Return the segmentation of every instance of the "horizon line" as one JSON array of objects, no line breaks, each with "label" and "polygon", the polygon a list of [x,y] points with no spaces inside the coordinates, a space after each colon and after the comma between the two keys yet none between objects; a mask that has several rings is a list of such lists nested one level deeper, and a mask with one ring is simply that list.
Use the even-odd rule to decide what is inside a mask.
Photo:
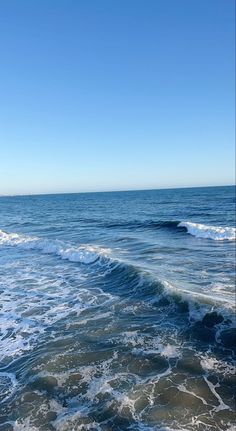
[{"label": "horizon line", "polygon": [[226,184],[224,185],[212,185],[196,186],[192,186],[170,187],[150,188],[138,189],[134,189],[112,190],[107,190],[91,191],[69,192],[53,192],[31,193],[25,193],[19,194],[21,193],[13,194],[0,194],[0,198],[3,197],[18,197],[39,196],[64,195],[78,194],[111,193],[133,192],[145,191],[172,190],[185,189],[206,188],[227,187],[235,187],[236,185],[236,184]]}]

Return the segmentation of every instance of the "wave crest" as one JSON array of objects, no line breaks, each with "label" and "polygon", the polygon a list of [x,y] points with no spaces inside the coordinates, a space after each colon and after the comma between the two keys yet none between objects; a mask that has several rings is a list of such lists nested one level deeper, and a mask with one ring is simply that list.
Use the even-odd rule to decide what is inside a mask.
[{"label": "wave crest", "polygon": [[228,240],[232,241],[236,239],[236,229],[232,227],[211,226],[197,223],[189,222],[182,222],[178,224],[178,227],[184,227],[187,229],[188,233],[199,238],[203,238],[217,240]]},{"label": "wave crest", "polygon": [[82,246],[77,247],[68,245],[62,241],[43,239],[36,237],[21,235],[14,233],[8,233],[0,230],[0,245],[19,246],[24,249],[28,249],[39,250],[46,254],[54,254],[58,256],[64,260],[68,260],[72,262],[77,262],[86,264],[90,264],[96,262],[101,256],[105,254],[105,250],[101,248],[94,246]]}]

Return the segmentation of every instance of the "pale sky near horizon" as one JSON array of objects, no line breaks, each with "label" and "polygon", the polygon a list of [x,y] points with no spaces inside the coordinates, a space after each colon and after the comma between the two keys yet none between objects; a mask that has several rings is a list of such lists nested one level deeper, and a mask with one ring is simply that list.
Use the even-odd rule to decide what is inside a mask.
[{"label": "pale sky near horizon", "polygon": [[92,191],[234,184],[234,178],[234,13],[234,0],[31,0],[0,0],[0,152],[1,158],[0,181],[0,194],[18,194]]}]

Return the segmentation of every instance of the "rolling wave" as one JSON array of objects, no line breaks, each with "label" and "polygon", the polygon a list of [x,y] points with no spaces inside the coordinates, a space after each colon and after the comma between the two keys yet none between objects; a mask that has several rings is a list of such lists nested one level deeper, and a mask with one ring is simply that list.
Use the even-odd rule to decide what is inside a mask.
[{"label": "rolling wave", "polygon": [[[134,220],[128,222],[116,221],[102,224],[102,226],[108,229],[118,229],[122,228],[126,230],[163,230],[181,232],[186,232],[198,238],[209,239],[217,241],[222,241],[226,240],[231,241],[236,241],[236,227],[227,227],[207,225],[206,224],[187,221],[169,220],[156,220],[150,220],[140,221]],[[45,253],[55,253],[66,259],[76,262],[91,263],[100,256],[95,257],[95,254],[100,252],[92,246],[69,248],[64,244],[57,242],[56,244],[36,237],[30,237],[14,233],[8,233],[0,230],[0,244],[6,243],[4,244],[12,245],[21,244],[22,247],[28,248],[45,250]]]},{"label": "rolling wave", "polygon": [[120,222],[108,223],[104,224],[104,227],[113,229],[120,228],[133,230],[146,229],[155,230],[159,229],[170,230],[176,230],[186,232],[196,237],[210,239],[218,241],[227,240],[232,241],[236,239],[236,229],[232,227],[211,226],[203,224],[186,221],[169,220],[163,221],[148,220],[142,221],[143,222],[134,220],[129,222]]},{"label": "rolling wave", "polygon": [[[98,271],[107,277],[107,285],[111,291],[122,296],[130,295],[154,303],[158,306],[176,304],[186,311],[191,312],[193,302],[208,308],[214,306],[217,300],[204,295],[196,293],[194,295],[190,292],[172,286],[166,281],[161,281],[151,275],[148,271],[144,271],[140,268],[134,265],[111,256],[111,250],[89,245],[82,245],[77,247],[58,240],[52,240],[46,239],[14,233],[8,233],[0,230],[0,245],[7,246],[16,246],[26,250],[37,250],[45,254],[52,254],[64,260],[76,263],[88,264],[92,264],[99,261],[99,266]],[[225,301],[221,301],[222,306]],[[102,283],[105,283],[103,278]]]},{"label": "rolling wave", "polygon": [[[99,265],[93,267],[93,274],[98,296],[90,297],[93,291],[82,289],[77,294],[73,310],[78,314],[82,310],[110,299],[116,295],[120,303],[125,303],[127,298],[131,301],[130,312],[138,313],[135,309],[145,310],[152,311],[154,318],[154,325],[159,319],[164,320],[175,327],[180,327],[184,324],[183,331],[187,337],[213,344],[217,342],[225,348],[233,349],[235,333],[234,324],[234,312],[228,305],[215,299],[196,293],[188,292],[175,287],[166,281],[159,280],[157,277],[133,264],[113,258],[104,250],[97,247],[88,246],[72,247],[61,241],[51,240],[5,232],[0,229],[0,244],[4,246],[15,246],[25,250],[34,250],[55,255],[62,259],[80,263],[92,264],[98,261]],[[40,296],[40,306],[47,308],[43,315],[39,314],[26,322],[33,322],[27,331],[30,337],[26,343],[20,336],[9,347],[14,347],[16,354],[22,351],[29,351],[40,333],[45,333],[45,325],[65,319],[72,312],[71,299],[64,290],[64,304],[49,304],[46,297],[43,303]],[[9,321],[4,327],[7,331]],[[25,327],[25,320],[21,323]],[[9,348],[5,347],[5,354]]]},{"label": "rolling wave", "polygon": [[77,262],[86,264],[90,264],[96,262],[101,256],[105,254],[105,250],[100,248],[96,246],[88,246],[90,245],[76,247],[57,240],[53,241],[36,237],[27,236],[15,233],[8,233],[0,230],[0,244],[3,245],[14,246],[18,246],[24,249],[40,250],[42,253],[49,254],[54,254],[58,256],[64,260],[68,260],[72,262]]},{"label": "rolling wave", "polygon": [[142,221],[134,220],[133,221],[125,222],[113,221],[115,222],[108,222],[104,224],[104,227],[114,229],[118,228],[131,229],[160,229],[164,228],[167,229],[174,229],[178,226],[179,222],[179,221],[166,220],[164,221],[146,220]]},{"label": "rolling wave", "polygon": [[178,227],[184,227],[186,228],[188,233],[196,237],[210,239],[218,241],[221,240],[228,240],[232,241],[236,239],[236,229],[232,227],[211,226],[207,225],[190,222],[182,222],[178,224]]}]

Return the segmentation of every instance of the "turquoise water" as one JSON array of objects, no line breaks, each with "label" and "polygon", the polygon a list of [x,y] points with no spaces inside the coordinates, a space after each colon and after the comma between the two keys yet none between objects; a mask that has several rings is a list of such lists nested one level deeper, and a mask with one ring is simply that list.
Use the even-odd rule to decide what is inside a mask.
[{"label": "turquoise water", "polygon": [[185,189],[11,197],[0,197],[0,348],[0,430],[57,430],[62,431],[87,430],[233,430],[235,422],[235,298],[234,294],[235,262],[235,189],[231,187]]}]

